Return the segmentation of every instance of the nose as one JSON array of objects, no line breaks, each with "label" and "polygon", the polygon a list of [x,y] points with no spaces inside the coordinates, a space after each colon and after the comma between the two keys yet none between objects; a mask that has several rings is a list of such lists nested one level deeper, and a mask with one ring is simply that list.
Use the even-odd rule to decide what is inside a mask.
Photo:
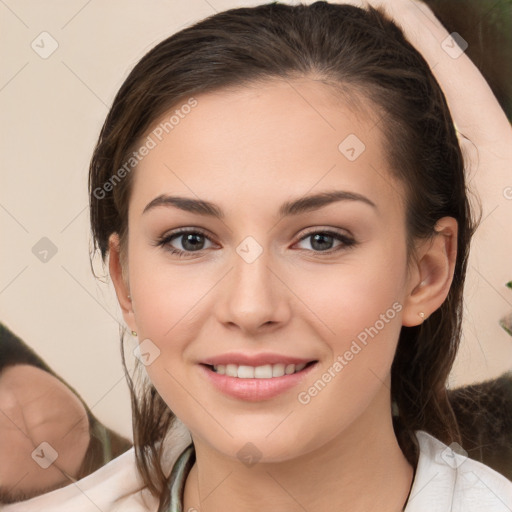
[{"label": "nose", "polygon": [[217,319],[230,329],[238,329],[245,334],[254,336],[259,333],[267,333],[283,326],[290,320],[290,308],[289,299],[291,293],[270,255],[266,249],[258,255],[254,253],[255,247],[249,247],[249,251],[244,252],[243,244],[233,256],[233,265],[229,274],[225,277],[217,304]]}]

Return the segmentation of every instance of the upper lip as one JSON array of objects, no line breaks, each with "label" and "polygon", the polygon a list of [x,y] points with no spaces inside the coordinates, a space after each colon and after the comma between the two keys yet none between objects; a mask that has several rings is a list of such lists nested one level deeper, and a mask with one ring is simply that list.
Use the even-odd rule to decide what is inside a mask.
[{"label": "upper lip", "polygon": [[252,366],[256,367],[271,364],[271,365],[280,363],[287,364],[299,364],[314,361],[314,359],[308,359],[272,353],[246,354],[233,352],[207,358],[202,361],[202,364],[211,365],[222,365],[231,364]]}]

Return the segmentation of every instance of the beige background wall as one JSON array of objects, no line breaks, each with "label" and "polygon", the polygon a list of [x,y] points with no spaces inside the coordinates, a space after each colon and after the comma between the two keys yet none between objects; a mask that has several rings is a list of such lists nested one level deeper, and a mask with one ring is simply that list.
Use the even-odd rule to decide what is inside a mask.
[{"label": "beige background wall", "polygon": [[[1,65],[0,92],[1,123],[0,252],[0,320],[35,349],[86,401],[101,421],[131,438],[131,425],[129,399],[120,362],[118,324],[121,318],[112,288],[92,277],[88,258],[90,242],[87,203],[87,168],[94,144],[111,101],[132,66],[156,43],[184,26],[211,14],[232,7],[260,3],[227,0],[157,1],[93,0],[36,2],[7,0],[0,3]],[[492,174],[479,172],[473,182],[481,193],[485,219],[478,233],[469,269],[463,344],[451,380],[452,385],[474,382],[495,376],[512,368],[512,339],[498,324],[498,320],[512,310],[512,292],[503,285],[512,278],[512,202],[503,191],[512,184],[512,172],[503,167]],[[42,262],[34,253],[49,249],[48,262]],[[58,48],[49,56],[43,57],[56,43]],[[39,242],[44,236],[52,242]]]}]

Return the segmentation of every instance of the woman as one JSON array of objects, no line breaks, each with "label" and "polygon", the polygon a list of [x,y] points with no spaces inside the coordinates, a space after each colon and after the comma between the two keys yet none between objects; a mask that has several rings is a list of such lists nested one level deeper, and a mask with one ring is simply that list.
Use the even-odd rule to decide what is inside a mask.
[{"label": "woman", "polygon": [[[462,294],[469,244],[474,227],[466,194],[463,158],[447,102],[426,61],[382,11],[319,2],[309,6],[268,5],[219,13],[162,41],[139,62],[121,88],[105,121],[90,167],[91,221],[95,244],[109,268],[125,322],[140,344],[136,354],[147,374],[139,393],[131,378],[136,462],[141,478],[120,490],[121,478],[101,486],[99,471],[84,480],[86,497],[104,510],[382,510],[503,510],[512,507],[512,483],[492,470],[459,454],[460,435],[446,394],[446,381],[459,345]],[[94,509],[73,488],[50,492],[70,509]],[[111,476],[133,462],[122,456],[105,468]],[[112,493],[106,509],[101,491]]]}]

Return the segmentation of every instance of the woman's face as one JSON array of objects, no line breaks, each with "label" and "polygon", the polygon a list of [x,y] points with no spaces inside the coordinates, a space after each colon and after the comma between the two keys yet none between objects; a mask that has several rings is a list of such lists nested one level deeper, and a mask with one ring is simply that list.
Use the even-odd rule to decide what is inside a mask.
[{"label": "woman's face", "polygon": [[[172,123],[155,125],[142,142],[150,148],[136,168],[130,201],[127,279],[134,309],[124,314],[130,327],[137,331],[148,376],[166,403],[191,431],[194,440],[228,456],[239,457],[251,441],[259,458],[269,461],[286,460],[308,452],[349,431],[368,433],[390,418],[390,369],[399,335],[406,299],[414,285],[408,277],[403,189],[388,170],[376,111],[358,114],[338,99],[321,82],[305,79],[291,82],[277,81],[249,88],[197,95],[194,108],[177,106],[160,120],[164,123],[178,110]],[[214,372],[208,364],[224,364],[229,375]],[[337,200],[307,199],[317,195],[338,193]],[[301,367],[288,365],[313,362],[300,371]],[[171,251],[184,251],[181,258]]]}]

